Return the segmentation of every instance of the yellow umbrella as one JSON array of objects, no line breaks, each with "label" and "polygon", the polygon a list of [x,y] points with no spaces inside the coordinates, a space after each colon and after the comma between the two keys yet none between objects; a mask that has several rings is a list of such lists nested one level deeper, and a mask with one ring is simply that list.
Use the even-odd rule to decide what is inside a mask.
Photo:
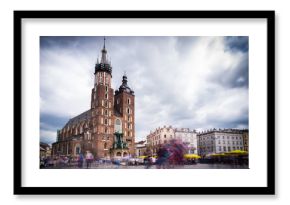
[{"label": "yellow umbrella", "polygon": [[233,155],[246,155],[249,153],[247,151],[239,150],[235,150],[231,151],[224,154]]},{"label": "yellow umbrella", "polygon": [[139,158],[143,159],[147,157],[148,156],[140,156],[137,158]]},{"label": "yellow umbrella", "polygon": [[197,159],[202,158],[198,155],[194,154],[186,154],[185,153],[184,158],[189,159]]}]

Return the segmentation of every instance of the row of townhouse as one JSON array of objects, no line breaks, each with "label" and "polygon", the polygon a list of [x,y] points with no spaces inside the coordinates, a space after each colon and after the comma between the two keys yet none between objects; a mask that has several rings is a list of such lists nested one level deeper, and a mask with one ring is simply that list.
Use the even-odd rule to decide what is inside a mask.
[{"label": "row of townhouse", "polygon": [[187,148],[187,153],[197,154],[201,156],[206,156],[210,154],[217,153],[221,153],[228,152],[234,150],[243,150],[248,151],[249,138],[248,137],[248,129],[213,129],[207,130],[200,132],[186,128],[175,128],[171,126],[158,127],[154,131],[150,131],[150,133],[145,140],[135,143],[136,153],[137,156],[145,155],[149,152],[154,155],[156,154],[158,149],[161,145],[169,143],[173,139],[182,141]]}]

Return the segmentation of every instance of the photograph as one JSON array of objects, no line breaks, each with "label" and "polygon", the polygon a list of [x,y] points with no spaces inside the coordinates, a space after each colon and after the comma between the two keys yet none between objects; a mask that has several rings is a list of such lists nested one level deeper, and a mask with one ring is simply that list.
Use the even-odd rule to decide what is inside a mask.
[{"label": "photograph", "polygon": [[249,40],[248,36],[40,36],[40,151],[39,156],[41,169],[249,169],[249,154],[249,80]]},{"label": "photograph", "polygon": [[90,194],[94,195],[111,194],[174,195],[220,194],[275,194],[275,188],[275,64],[274,11],[14,11],[14,127],[18,128],[14,134],[14,194],[62,194],[75,195]]}]

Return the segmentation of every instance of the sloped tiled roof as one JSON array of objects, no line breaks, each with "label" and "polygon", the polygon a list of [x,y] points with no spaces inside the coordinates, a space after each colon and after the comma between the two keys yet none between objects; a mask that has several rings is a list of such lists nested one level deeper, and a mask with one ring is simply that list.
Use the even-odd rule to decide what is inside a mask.
[{"label": "sloped tiled roof", "polygon": [[70,126],[80,123],[82,121],[87,120],[91,118],[91,110],[88,110],[75,117],[70,119],[66,124],[64,127],[69,126]]}]

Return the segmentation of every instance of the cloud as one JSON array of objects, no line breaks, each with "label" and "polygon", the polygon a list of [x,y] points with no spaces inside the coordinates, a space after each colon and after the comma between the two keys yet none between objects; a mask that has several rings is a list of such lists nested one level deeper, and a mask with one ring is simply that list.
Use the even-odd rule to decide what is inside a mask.
[{"label": "cloud", "polygon": [[51,144],[51,143],[56,141],[56,132],[54,131],[52,131],[41,129],[40,132],[41,137],[40,142]]},{"label": "cloud", "polygon": [[[135,92],[136,139],[142,139],[152,130],[159,126],[170,125],[177,127],[200,128],[224,128],[228,127],[235,128],[248,128],[248,37],[185,37],[107,37],[106,47],[112,61],[113,71],[113,88],[117,89],[120,85],[125,70],[127,74],[129,85]],[[64,119],[68,119],[90,108],[90,93],[93,86],[93,79],[94,65],[103,45],[102,37],[41,37],[41,60],[40,64],[41,72],[40,78],[41,82],[41,115],[45,116],[40,120],[49,124],[48,115],[61,120],[52,126],[56,129],[60,129],[64,124]]]}]

